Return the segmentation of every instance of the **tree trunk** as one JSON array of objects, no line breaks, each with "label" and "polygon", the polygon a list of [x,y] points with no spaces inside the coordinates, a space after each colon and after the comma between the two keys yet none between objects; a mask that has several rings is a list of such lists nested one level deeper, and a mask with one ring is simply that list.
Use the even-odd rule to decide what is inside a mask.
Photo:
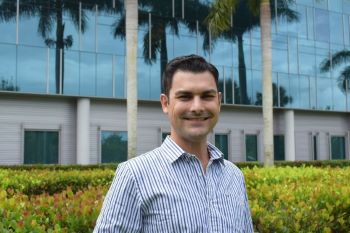
[{"label": "tree trunk", "polygon": [[244,56],[243,43],[243,36],[244,35],[240,34],[237,36],[238,42],[238,53],[239,73],[239,89],[241,104],[250,104],[248,101],[246,79],[246,68]]},{"label": "tree trunk", "polygon": [[138,22],[138,0],[125,0],[126,20],[126,67],[127,89],[127,119],[128,141],[128,160],[136,156],[137,148],[137,44]]},{"label": "tree trunk", "polygon": [[262,59],[262,64],[263,92],[263,103],[264,142],[264,166],[266,167],[273,166],[274,161],[273,130],[273,114],[272,81],[272,75],[271,52],[271,19],[270,4],[269,0],[262,0],[260,4],[260,13],[261,35]]}]

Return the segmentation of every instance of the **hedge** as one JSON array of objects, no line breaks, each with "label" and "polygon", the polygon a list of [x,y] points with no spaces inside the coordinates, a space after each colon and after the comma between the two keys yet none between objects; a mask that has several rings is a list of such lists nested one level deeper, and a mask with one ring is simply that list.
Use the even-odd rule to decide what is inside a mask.
[{"label": "hedge", "polygon": [[56,171],[42,169],[38,170],[11,170],[7,169],[3,170],[0,169],[0,189],[6,190],[9,195],[13,195],[15,193],[22,193],[26,195],[36,195],[44,193],[47,193],[51,195],[65,190],[69,187],[75,192],[89,186],[109,186],[114,176],[114,171],[110,169],[100,169],[80,171],[81,170],[54,170]]},{"label": "hedge", "polygon": [[[303,167],[247,168],[242,169],[245,176],[250,206],[255,229],[259,232],[332,232],[341,233],[349,232],[350,226],[350,167],[328,167],[324,168],[308,167],[304,165]],[[46,170],[0,170],[0,232],[90,232],[93,228],[105,194],[114,175],[114,171],[109,169],[52,171]],[[5,184],[18,185],[13,187]],[[59,190],[54,186],[60,186]],[[41,190],[47,190],[44,194]]]}]

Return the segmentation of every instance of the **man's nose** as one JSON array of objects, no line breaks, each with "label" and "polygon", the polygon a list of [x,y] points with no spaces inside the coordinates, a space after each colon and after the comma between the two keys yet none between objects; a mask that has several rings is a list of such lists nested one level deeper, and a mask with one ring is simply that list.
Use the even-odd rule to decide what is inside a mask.
[{"label": "man's nose", "polygon": [[195,96],[192,101],[191,105],[191,109],[189,109],[193,112],[200,112],[204,110],[203,102],[202,101],[200,97],[199,96]]}]

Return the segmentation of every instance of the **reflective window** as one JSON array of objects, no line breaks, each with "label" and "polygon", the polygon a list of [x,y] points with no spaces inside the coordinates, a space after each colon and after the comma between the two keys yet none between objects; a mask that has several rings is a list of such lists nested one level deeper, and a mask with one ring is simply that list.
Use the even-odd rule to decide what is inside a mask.
[{"label": "reflective window", "polygon": [[257,139],[257,135],[245,135],[245,139],[246,153],[246,161],[258,161],[258,150]]},{"label": "reflective window", "polygon": [[324,78],[320,77],[322,78],[317,78],[317,108],[319,109],[328,110],[332,110],[333,108],[332,106],[333,104],[332,82],[332,79],[328,78]]},{"label": "reflective window", "polygon": [[97,71],[97,92],[97,96],[101,96],[112,97],[113,93],[113,55],[101,54],[97,54],[97,67],[96,65]]},{"label": "reflective window", "polygon": [[37,131],[25,130],[24,135],[24,164],[57,164],[59,155],[59,131]]},{"label": "reflective window", "polygon": [[0,42],[12,43],[16,43],[16,2],[14,1],[1,1],[0,15],[7,15],[7,17],[2,18],[0,22]]},{"label": "reflective window", "polygon": [[[310,94],[311,96],[310,90],[311,92],[310,85],[310,80],[308,76],[299,76],[299,96],[300,96],[298,105],[299,105],[300,108],[306,109],[311,107],[311,103]],[[296,101],[293,102],[296,103]]]},{"label": "reflective window", "polygon": [[[178,23],[178,29],[179,31],[177,36],[175,33],[174,40],[174,57],[180,56],[186,54],[197,54],[197,48],[198,48],[197,44],[197,40],[196,33],[194,32],[190,32],[189,30],[184,24],[180,23],[179,25]],[[162,50],[159,51],[162,52]]]},{"label": "reflective window", "polygon": [[331,43],[343,44],[344,42],[343,23],[343,19],[342,14],[330,12],[329,15],[330,13],[330,39]]},{"label": "reflective window", "polygon": [[274,160],[278,161],[285,160],[285,150],[284,135],[274,135]]},{"label": "reflective window", "polygon": [[252,99],[251,103],[255,105],[262,105],[262,84],[261,71],[255,70],[253,70],[252,73],[252,85],[253,83],[252,92]]},{"label": "reflective window", "polygon": [[315,9],[315,39],[320,41],[329,42],[330,40],[329,35],[330,37],[330,32],[329,15],[328,11],[320,9]]},{"label": "reflective window", "polygon": [[125,44],[126,46],[125,37],[125,31],[120,29],[125,28],[124,22],[120,16],[115,15],[104,11],[100,9],[99,10],[97,21],[97,51],[104,53],[111,53],[121,55],[125,55]]},{"label": "reflective window", "polygon": [[291,95],[290,88],[290,83],[291,79],[287,74],[279,73],[278,78],[279,78],[278,83],[279,83],[278,96],[278,106],[283,107],[290,107],[293,102],[293,99]]},{"label": "reflective window", "polygon": [[306,41],[302,41],[306,43],[306,45],[300,45],[298,50],[299,52],[299,73],[305,75],[310,75],[314,76],[315,74],[316,67],[315,66],[315,56],[314,45]]},{"label": "reflective window", "polygon": [[[96,71],[97,54],[93,53],[83,52],[80,53],[79,74],[79,94],[85,96],[95,96],[96,94],[96,82],[97,84],[96,75]],[[69,75],[70,76],[76,78],[75,76]]]},{"label": "reflective window", "polygon": [[[347,1],[345,0],[346,1],[340,0],[328,0],[328,9],[331,11],[342,12],[343,5],[342,3]],[[348,10],[347,12],[349,12]]]},{"label": "reflective window", "polygon": [[301,5],[297,5],[297,11],[299,15],[299,20],[297,25],[298,37],[303,38],[307,38],[308,34],[308,24],[307,19],[308,21],[307,13],[307,9],[305,6]]},{"label": "reflective window", "polygon": [[127,143],[128,141],[127,136],[127,132],[123,131],[101,131],[101,163],[119,163],[127,160]]},{"label": "reflective window", "polygon": [[287,39],[286,37],[278,36],[278,37],[272,40],[272,70],[276,72],[284,72],[288,71],[288,62],[287,43]]},{"label": "reflective window", "polygon": [[[96,13],[96,7],[97,6],[83,2],[81,3],[82,11],[82,16],[86,16],[82,18],[82,25],[84,25],[85,26],[81,28],[81,34],[79,39],[80,41],[80,49],[81,51],[94,52],[96,51],[96,42],[97,44],[96,38],[100,39],[101,37],[102,41],[105,37],[109,38],[108,37],[107,35],[97,35],[96,30],[97,32],[97,28]],[[108,46],[112,46],[114,45],[110,45]]]},{"label": "reflective window", "polygon": [[113,67],[115,83],[115,96],[119,98],[126,98],[125,87],[126,89],[125,74],[125,56],[115,56],[114,59],[114,67]]},{"label": "reflective window", "polygon": [[[82,94],[81,83],[85,81],[82,79],[83,73],[79,71],[81,68],[85,69],[86,68],[88,69],[92,66],[86,67],[83,62],[84,56],[80,54],[76,51],[66,50],[62,50],[62,60],[64,61],[62,64],[62,68],[60,68],[59,55],[56,50],[52,50],[52,59],[50,59],[51,64],[50,69],[52,70],[49,82],[53,84],[53,88],[49,88],[54,93],[59,93],[60,83],[62,83],[62,94],[78,95]],[[62,73],[62,81],[60,82],[60,73]]]},{"label": "reflective window", "polygon": [[3,44],[0,43],[0,60],[1,64],[0,69],[0,83],[1,81],[0,88],[1,90],[16,91],[20,91],[20,88],[17,83],[16,74],[16,47],[15,45],[11,45]]},{"label": "reflective window", "polygon": [[345,145],[345,137],[343,136],[331,136],[331,159],[344,159],[346,158]]},{"label": "reflective window", "polygon": [[227,159],[228,159],[228,135],[226,134],[215,134],[215,146],[224,154],[224,158]]},{"label": "reflective window", "polygon": [[43,48],[24,46],[19,46],[18,51],[17,84],[21,91],[27,92],[42,93],[46,93],[46,85],[47,81],[46,78],[47,56],[47,49]]},{"label": "reflective window", "polygon": [[344,44],[349,45],[350,41],[349,40],[349,32],[350,34],[349,27],[349,16],[347,15],[343,15],[343,20],[344,24],[343,26],[344,34],[343,32],[344,36]]}]

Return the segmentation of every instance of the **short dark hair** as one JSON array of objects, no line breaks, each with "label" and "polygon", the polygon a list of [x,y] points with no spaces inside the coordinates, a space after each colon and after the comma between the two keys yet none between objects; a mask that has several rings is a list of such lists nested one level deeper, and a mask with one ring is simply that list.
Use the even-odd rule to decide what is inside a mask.
[{"label": "short dark hair", "polygon": [[195,73],[200,73],[208,71],[212,74],[215,80],[216,86],[218,90],[218,83],[219,73],[216,67],[210,63],[206,61],[203,57],[196,55],[191,55],[177,57],[172,60],[166,65],[165,70],[163,74],[162,87],[162,93],[168,96],[169,96],[169,93],[172,86],[172,82],[174,74],[178,71],[187,71]]}]

